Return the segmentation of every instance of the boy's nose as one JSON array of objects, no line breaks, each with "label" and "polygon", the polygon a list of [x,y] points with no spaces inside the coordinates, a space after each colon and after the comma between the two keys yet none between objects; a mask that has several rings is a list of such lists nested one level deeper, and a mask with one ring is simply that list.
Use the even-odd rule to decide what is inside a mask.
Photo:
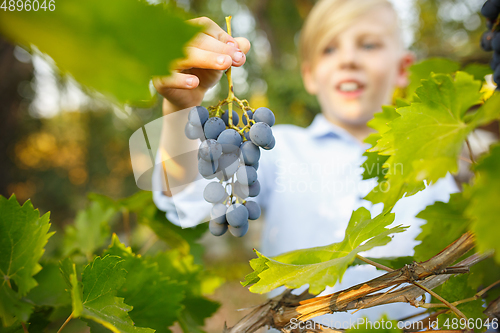
[{"label": "boy's nose", "polygon": [[359,58],[357,53],[355,49],[353,48],[345,48],[340,52],[339,59],[339,65],[341,69],[349,69],[358,68],[359,66]]}]

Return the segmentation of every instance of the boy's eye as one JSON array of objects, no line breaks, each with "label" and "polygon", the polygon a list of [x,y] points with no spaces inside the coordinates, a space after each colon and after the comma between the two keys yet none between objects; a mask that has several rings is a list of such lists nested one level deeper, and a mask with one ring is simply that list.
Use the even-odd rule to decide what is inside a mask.
[{"label": "boy's eye", "polygon": [[367,50],[371,50],[379,48],[381,46],[377,43],[364,43],[363,42],[362,47]]},{"label": "boy's eye", "polygon": [[323,53],[326,54],[330,54],[334,52],[335,51],[335,47],[331,46],[330,46],[326,48],[325,49]]}]

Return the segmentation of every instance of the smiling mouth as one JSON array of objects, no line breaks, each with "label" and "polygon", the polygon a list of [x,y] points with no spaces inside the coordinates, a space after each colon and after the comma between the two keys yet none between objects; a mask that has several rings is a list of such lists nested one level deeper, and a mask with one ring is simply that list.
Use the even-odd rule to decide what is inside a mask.
[{"label": "smiling mouth", "polygon": [[340,83],[339,89],[340,91],[345,92],[352,92],[360,89],[360,85],[358,83],[354,82],[345,82],[341,84]]},{"label": "smiling mouth", "polygon": [[343,95],[344,96],[350,98],[354,98],[359,97],[364,90],[365,86],[362,84],[358,82],[354,81],[345,81],[337,85],[337,91]]}]

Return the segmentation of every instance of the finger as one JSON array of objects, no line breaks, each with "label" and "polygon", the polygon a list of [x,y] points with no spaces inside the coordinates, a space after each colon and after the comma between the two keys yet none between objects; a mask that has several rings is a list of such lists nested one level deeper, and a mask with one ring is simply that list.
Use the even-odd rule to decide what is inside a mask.
[{"label": "finger", "polygon": [[236,43],[231,41],[224,43],[210,36],[204,34],[200,34],[187,46],[201,49],[206,51],[210,51],[215,53],[224,54],[228,55],[232,57],[232,64],[236,66],[240,66],[246,61],[244,53],[238,48],[238,46]]},{"label": "finger", "polygon": [[234,41],[234,38],[232,37],[225,31],[213,21],[207,17],[201,17],[197,18],[187,21],[197,25],[201,25],[204,29],[204,33],[226,44],[228,41]]},{"label": "finger", "polygon": [[194,68],[210,69],[219,70],[225,70],[232,65],[232,58],[228,55],[222,54],[201,49],[194,47],[186,47],[187,58],[179,60],[174,64],[174,68],[179,70]]},{"label": "finger", "polygon": [[235,40],[237,43],[238,48],[244,53],[246,54],[249,52],[251,45],[247,38],[241,37],[236,37]]},{"label": "finger", "polygon": [[157,77],[153,78],[153,84],[156,90],[161,94],[168,89],[193,89],[197,87],[200,82],[197,76],[189,74],[174,72],[173,74],[167,77]]}]

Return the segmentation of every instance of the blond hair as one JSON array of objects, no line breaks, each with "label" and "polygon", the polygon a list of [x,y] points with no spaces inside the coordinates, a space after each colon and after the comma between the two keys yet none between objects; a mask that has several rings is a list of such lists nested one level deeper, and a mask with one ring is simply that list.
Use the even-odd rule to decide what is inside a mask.
[{"label": "blond hair", "polygon": [[335,36],[355,22],[361,16],[381,6],[387,6],[394,11],[396,18],[397,14],[392,4],[387,0],[319,0],[307,17],[300,35],[299,46],[299,54],[302,63],[315,64],[318,58]]}]

